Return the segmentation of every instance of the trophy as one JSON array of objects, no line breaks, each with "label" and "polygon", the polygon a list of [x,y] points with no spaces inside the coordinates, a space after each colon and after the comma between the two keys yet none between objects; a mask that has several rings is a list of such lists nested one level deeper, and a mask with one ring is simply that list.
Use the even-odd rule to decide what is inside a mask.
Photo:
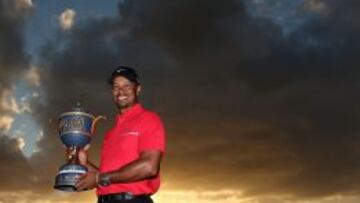
[{"label": "trophy", "polygon": [[100,119],[105,119],[105,117],[101,116],[96,117],[91,114],[87,112],[81,107],[80,103],[77,103],[77,107],[69,109],[70,111],[61,114],[59,118],[59,125],[58,129],[61,141],[67,149],[75,151],[74,155],[69,158],[67,163],[61,166],[58,173],[56,177],[54,188],[58,190],[67,191],[76,191],[75,185],[79,179],[81,175],[86,174],[87,172],[87,168],[79,163],[78,154],[79,149],[83,148],[90,143],[92,136],[94,132],[96,122]]}]

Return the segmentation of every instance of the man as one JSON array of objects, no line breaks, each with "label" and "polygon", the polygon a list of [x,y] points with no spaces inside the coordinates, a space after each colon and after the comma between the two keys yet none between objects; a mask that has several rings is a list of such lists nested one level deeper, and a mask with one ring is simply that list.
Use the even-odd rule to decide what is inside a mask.
[{"label": "man", "polygon": [[160,185],[159,170],[162,157],[165,151],[165,134],[162,122],[157,114],[143,108],[138,102],[138,98],[141,91],[141,87],[138,75],[134,69],[126,66],[119,66],[112,74],[109,80],[112,90],[113,100],[118,109],[118,114],[113,128],[108,131],[105,136],[101,151],[100,164],[99,168],[87,160],[87,154],[85,150],[79,152],[79,156],[80,162],[88,167],[88,173],[82,177],[76,185],[77,190],[92,189],[97,187],[98,203],[116,203],[121,202],[144,203],[151,203],[152,200],[150,196],[156,192]]}]

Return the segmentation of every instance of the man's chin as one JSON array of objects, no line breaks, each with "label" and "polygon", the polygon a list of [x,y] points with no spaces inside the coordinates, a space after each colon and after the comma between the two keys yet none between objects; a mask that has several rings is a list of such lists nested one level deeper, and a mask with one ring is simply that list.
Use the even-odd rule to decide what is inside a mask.
[{"label": "man's chin", "polygon": [[138,101],[132,102],[127,102],[123,101],[125,102],[115,102],[116,105],[119,110],[128,108],[136,104],[137,102]]},{"label": "man's chin", "polygon": [[120,109],[125,109],[131,107],[131,104],[127,103],[123,104],[125,103],[118,103],[116,104],[119,110]]}]

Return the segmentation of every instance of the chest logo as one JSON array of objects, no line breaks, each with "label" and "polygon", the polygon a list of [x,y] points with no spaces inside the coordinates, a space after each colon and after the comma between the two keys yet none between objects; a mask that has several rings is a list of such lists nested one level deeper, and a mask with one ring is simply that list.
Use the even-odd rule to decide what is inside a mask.
[{"label": "chest logo", "polygon": [[138,136],[140,133],[137,131],[128,131],[120,134],[125,135],[134,136]]}]

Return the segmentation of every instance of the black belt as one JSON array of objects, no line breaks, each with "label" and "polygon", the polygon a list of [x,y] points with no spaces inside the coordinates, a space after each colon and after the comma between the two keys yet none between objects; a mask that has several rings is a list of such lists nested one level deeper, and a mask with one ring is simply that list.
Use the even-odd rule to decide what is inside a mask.
[{"label": "black belt", "polygon": [[126,192],[122,192],[124,193],[119,193],[104,195],[99,195],[98,198],[98,203],[104,203],[118,201],[125,201],[132,200],[136,198],[145,197],[149,197],[149,195],[133,195],[132,193]]}]

